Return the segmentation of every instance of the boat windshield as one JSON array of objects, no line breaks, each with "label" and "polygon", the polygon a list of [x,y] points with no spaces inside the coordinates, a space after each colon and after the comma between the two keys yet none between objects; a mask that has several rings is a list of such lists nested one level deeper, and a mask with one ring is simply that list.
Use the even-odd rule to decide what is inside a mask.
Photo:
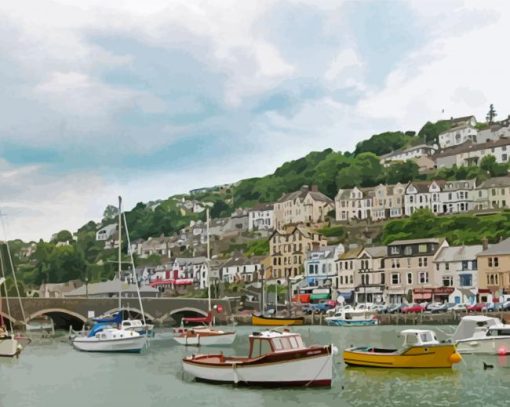
[{"label": "boat windshield", "polygon": [[258,357],[272,352],[271,346],[269,341],[270,340],[257,338],[253,340],[251,355],[251,357]]},{"label": "boat windshield", "polygon": [[301,337],[299,336],[287,336],[289,337],[273,338],[272,343],[275,351],[288,350],[297,349],[301,349],[305,347]]},{"label": "boat windshield", "polygon": [[507,329],[489,329],[487,332],[487,336],[510,336],[510,328],[505,328]]}]

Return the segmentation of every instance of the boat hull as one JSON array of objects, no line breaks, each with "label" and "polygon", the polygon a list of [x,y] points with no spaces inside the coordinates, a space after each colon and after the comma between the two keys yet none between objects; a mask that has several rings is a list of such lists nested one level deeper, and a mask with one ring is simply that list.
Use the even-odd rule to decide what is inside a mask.
[{"label": "boat hull", "polygon": [[361,320],[356,320],[334,319],[326,319],[327,325],[332,326],[370,326],[377,325],[377,320],[375,319]]},{"label": "boat hull", "polygon": [[251,321],[253,326],[285,326],[300,325],[304,325],[304,317],[294,318],[276,318],[278,317],[272,318],[264,317],[262,316],[252,315],[252,319]]},{"label": "boat hull", "polygon": [[455,354],[460,358],[456,351],[455,345],[451,344],[438,344],[440,345],[416,346],[412,347],[400,352],[384,353],[372,352],[367,348],[354,348],[346,349],[343,354],[343,358],[345,363],[350,366],[385,368],[451,368],[454,363],[456,358],[451,355]]},{"label": "boat hull", "polygon": [[146,336],[135,336],[137,337],[132,337],[112,339],[103,339],[99,340],[94,337],[89,338],[87,337],[78,337],[74,338],[72,343],[74,348],[81,351],[90,352],[113,352],[140,353],[146,344]]},{"label": "boat hull", "polygon": [[4,339],[0,339],[0,357],[11,357],[18,356],[22,349],[21,345],[19,343],[16,339],[10,338],[2,338]]},{"label": "boat hull", "polygon": [[200,357],[188,357],[183,360],[183,367],[184,371],[199,381],[239,384],[254,386],[274,387],[291,386],[331,386],[333,366],[333,357],[330,347],[303,350],[302,355],[297,356],[296,352],[281,353],[276,355],[272,355],[266,361],[264,357],[248,361],[234,360],[228,360],[222,364],[222,355],[218,355],[218,364],[200,363]]},{"label": "boat hull", "polygon": [[479,338],[466,340],[462,340],[457,342],[457,349],[459,353],[464,354],[484,354],[503,355],[510,354],[510,337],[487,337],[483,338]]},{"label": "boat hull", "polygon": [[235,341],[236,337],[236,332],[227,332],[225,333],[210,335],[187,335],[185,334],[173,337],[174,340],[181,345],[190,346],[217,346],[230,345]]}]

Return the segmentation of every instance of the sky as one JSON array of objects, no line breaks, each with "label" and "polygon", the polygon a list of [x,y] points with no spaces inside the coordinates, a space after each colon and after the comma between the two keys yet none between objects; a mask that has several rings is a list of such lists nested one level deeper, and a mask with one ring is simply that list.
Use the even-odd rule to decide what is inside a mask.
[{"label": "sky", "polygon": [[426,1],[344,0],[221,0],[215,1],[181,0],[20,0],[0,2],[0,208],[5,227],[0,239],[44,240],[63,228],[73,231],[90,220],[100,221],[105,207],[123,196],[126,210],[138,203],[164,198],[194,189],[272,173],[282,163],[325,148],[352,152],[356,143],[376,133],[391,130],[419,130],[426,121],[472,114],[482,121],[492,102],[501,119],[510,113],[508,39],[510,35],[510,1],[430,0]]}]

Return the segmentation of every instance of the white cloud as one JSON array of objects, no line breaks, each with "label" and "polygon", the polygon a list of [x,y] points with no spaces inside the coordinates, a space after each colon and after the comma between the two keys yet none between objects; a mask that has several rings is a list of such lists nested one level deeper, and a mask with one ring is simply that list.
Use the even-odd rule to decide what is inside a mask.
[{"label": "white cloud", "polygon": [[[405,58],[388,77],[382,90],[370,92],[358,105],[358,110],[373,118],[384,118],[391,119],[405,129],[413,129],[429,120],[436,120],[460,115],[475,114],[479,120],[484,120],[489,103],[494,103],[499,112],[510,112],[510,104],[506,90],[507,74],[510,70],[510,60],[505,56],[506,40],[509,36],[510,18],[510,3],[496,3],[489,2],[477,3],[467,2],[467,7],[457,10],[461,18],[463,11],[471,15],[473,5],[477,5],[489,16],[494,16],[496,8],[500,13],[499,18],[494,18],[490,24],[484,20],[484,24],[466,26],[462,33],[456,26],[453,30],[444,29],[441,36],[428,43]],[[434,18],[438,19],[438,14],[433,14]]]}]

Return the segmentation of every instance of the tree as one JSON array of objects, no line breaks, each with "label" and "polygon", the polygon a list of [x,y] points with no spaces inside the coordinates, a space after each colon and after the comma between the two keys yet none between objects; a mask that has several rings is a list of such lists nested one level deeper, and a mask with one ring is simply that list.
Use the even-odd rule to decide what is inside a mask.
[{"label": "tree", "polygon": [[497,112],[496,112],[493,104],[490,104],[490,107],[486,117],[486,121],[490,124],[492,124],[494,120],[494,119],[497,115]]},{"label": "tree", "polygon": [[103,222],[105,221],[109,221],[115,218],[118,214],[118,209],[116,206],[112,205],[108,205],[105,209],[103,213]]},{"label": "tree", "polygon": [[414,138],[408,133],[407,135],[400,131],[395,132],[386,132],[374,135],[367,140],[365,140],[357,144],[354,153],[356,155],[369,152],[378,155],[378,156],[386,154],[404,147]]},{"label": "tree", "polygon": [[419,167],[414,161],[408,160],[404,162],[396,162],[389,165],[385,170],[385,182],[388,184],[405,183],[413,180],[419,177]]},{"label": "tree", "polygon": [[502,176],[507,175],[508,171],[506,164],[497,164],[496,159],[493,155],[488,155],[483,157],[480,163],[480,168],[488,173],[493,177],[498,176]]},{"label": "tree", "polygon": [[223,201],[219,200],[214,203],[210,213],[212,218],[218,218],[226,216],[229,216],[231,210],[230,206]]},{"label": "tree", "polygon": [[421,129],[418,133],[418,137],[422,139],[425,143],[430,144],[438,144],[438,135],[443,132],[449,129],[451,126],[450,122],[446,120],[442,120],[435,123],[427,122]]},{"label": "tree", "polygon": [[58,232],[55,236],[51,241],[52,243],[65,242],[72,242],[73,240],[73,238],[72,233],[66,230],[61,230],[63,231]]}]

